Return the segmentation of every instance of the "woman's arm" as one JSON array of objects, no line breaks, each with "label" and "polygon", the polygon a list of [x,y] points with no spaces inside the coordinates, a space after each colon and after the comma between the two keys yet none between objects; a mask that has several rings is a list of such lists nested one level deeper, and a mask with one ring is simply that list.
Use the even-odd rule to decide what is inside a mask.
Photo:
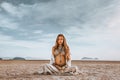
[{"label": "woman's arm", "polygon": [[53,55],[51,54],[50,64],[51,64],[55,63]]},{"label": "woman's arm", "polygon": [[55,62],[55,57],[54,52],[54,48],[52,46],[52,52],[50,62],[50,64],[54,64]]},{"label": "woman's arm", "polygon": [[68,59],[66,61],[66,65],[67,67],[71,67],[71,55],[69,53]]},{"label": "woman's arm", "polygon": [[67,47],[67,51],[66,58],[66,63],[67,67],[71,67],[71,56],[70,49],[71,48]]},{"label": "woman's arm", "polygon": [[52,47],[52,54],[54,57],[55,59],[55,54],[54,47]]}]

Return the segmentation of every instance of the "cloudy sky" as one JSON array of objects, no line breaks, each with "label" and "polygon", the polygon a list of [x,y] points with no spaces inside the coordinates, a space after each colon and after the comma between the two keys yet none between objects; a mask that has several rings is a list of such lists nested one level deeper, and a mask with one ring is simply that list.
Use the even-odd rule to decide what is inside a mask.
[{"label": "cloudy sky", "polygon": [[49,59],[51,54],[51,49],[52,47],[55,43],[56,36],[60,33],[64,34],[66,38],[71,51],[72,59],[80,59],[83,57],[92,57],[92,58],[96,57],[102,60],[120,60],[120,7],[120,0],[0,0],[0,57],[13,57],[17,56],[26,57],[32,57],[45,59]]}]

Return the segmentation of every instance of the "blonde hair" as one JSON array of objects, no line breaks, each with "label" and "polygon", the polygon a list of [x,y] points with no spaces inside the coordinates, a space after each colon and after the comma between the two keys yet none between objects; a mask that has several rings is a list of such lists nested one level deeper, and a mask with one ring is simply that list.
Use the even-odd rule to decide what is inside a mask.
[{"label": "blonde hair", "polygon": [[56,39],[55,45],[53,46],[53,50],[54,52],[57,48],[58,50],[59,45],[58,44],[58,38],[62,36],[63,38],[63,42],[62,46],[63,46],[65,52],[65,56],[67,60],[69,60],[70,54],[70,50],[68,45],[67,44],[65,36],[62,34],[58,34],[57,38]]}]

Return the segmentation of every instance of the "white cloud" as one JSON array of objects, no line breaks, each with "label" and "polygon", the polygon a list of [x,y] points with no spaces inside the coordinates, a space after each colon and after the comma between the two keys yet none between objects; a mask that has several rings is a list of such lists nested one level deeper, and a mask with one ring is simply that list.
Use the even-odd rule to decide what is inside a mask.
[{"label": "white cloud", "polygon": [[[28,52],[32,54],[33,57],[34,55],[34,51],[38,51],[40,53],[49,53],[49,51],[54,44],[55,40],[57,36],[54,32],[56,31],[57,33],[56,29],[64,29],[67,39],[70,45],[73,56],[73,59],[80,59],[80,57],[88,56],[93,57],[97,57],[101,59],[113,59],[115,58],[111,58],[115,55],[119,55],[120,50],[119,52],[120,42],[119,44],[120,38],[120,16],[120,10],[119,6],[120,2],[115,0],[110,3],[106,3],[103,5],[101,1],[93,1],[89,0],[84,2],[84,1],[77,0],[73,1],[72,0],[68,1],[64,1],[60,0],[62,1],[58,1],[45,4],[46,3],[36,3],[32,5],[20,4],[16,6],[10,3],[5,2],[0,6],[8,13],[2,14],[0,14],[0,27],[5,28],[12,29],[16,29],[16,34],[14,35],[9,36],[3,35],[1,35],[0,42],[1,45],[11,46],[18,51],[14,52],[15,53],[20,52],[19,47],[22,47],[21,52],[25,51],[24,54]],[[15,40],[13,37],[17,34],[18,34],[25,36],[32,40],[33,38],[34,40],[33,41],[19,40]],[[17,33],[17,30],[22,32],[21,33]],[[51,30],[50,34],[46,33],[48,32]],[[55,26],[59,27],[61,28],[55,28],[57,27]],[[45,29],[45,31],[43,30],[41,29]],[[11,51],[10,49],[9,52]]]},{"label": "white cloud", "polygon": [[1,8],[2,8],[13,16],[15,16],[19,18],[23,17],[26,13],[25,9],[23,9],[22,4],[19,6],[15,6],[10,3],[4,2],[1,4]]},{"label": "white cloud", "polygon": [[[116,54],[117,55],[120,56],[120,42],[119,44],[120,38],[120,20],[120,10],[119,5],[115,5],[115,4],[106,8],[102,9],[94,14],[91,14],[91,20],[86,21],[86,23],[82,24],[83,25],[78,24],[73,27],[70,27],[64,30],[71,35],[73,34],[74,36],[75,37],[71,36],[70,41],[71,51],[73,55],[77,55],[72,57],[75,59],[76,58],[80,59],[84,56],[93,57],[97,57],[101,59],[102,59],[106,60],[104,59],[119,60],[120,58],[118,57],[114,58]],[[79,26],[83,27],[84,28],[79,28]],[[74,44],[75,43],[77,44]]]},{"label": "white cloud", "polygon": [[18,11],[17,7],[13,6],[12,4],[5,2],[4,1],[1,5],[2,8],[6,11],[12,15],[19,15],[19,9]]},{"label": "white cloud", "polygon": [[22,32],[20,33],[19,34],[19,35],[23,36],[27,36],[30,35],[26,32]]},{"label": "white cloud", "polygon": [[0,44],[4,44],[10,46],[23,47],[32,49],[37,48],[46,48],[44,47],[49,46],[49,43],[45,42],[29,41],[27,41],[23,40],[25,41],[21,40],[16,40],[14,39],[10,36],[0,35],[1,39],[0,37]]},{"label": "white cloud", "polygon": [[41,36],[50,38],[53,37],[51,38],[58,36],[56,34],[52,33],[48,34],[44,34]]},{"label": "white cloud", "polygon": [[39,34],[40,34],[44,31],[41,30],[37,30],[32,33]]},{"label": "white cloud", "polygon": [[6,41],[14,39],[10,36],[0,34],[0,40],[2,44],[2,41]]},{"label": "white cloud", "polygon": [[[10,36],[0,34],[0,46],[2,46],[0,49],[0,56],[5,57],[5,56],[12,57],[18,56],[25,57],[36,57],[44,59],[48,59],[50,57],[51,53],[51,49],[52,45],[48,42],[43,41],[45,42],[39,41],[29,41],[25,40],[27,41],[23,40],[17,40]],[[44,55],[40,56],[42,55],[40,54],[46,54]]]},{"label": "white cloud", "polygon": [[4,17],[1,15],[0,16],[0,27],[4,28],[11,29],[13,30],[18,28],[18,23],[14,22],[12,19]]},{"label": "white cloud", "polygon": [[2,11],[1,7],[0,9],[0,13]]},{"label": "white cloud", "polygon": [[79,35],[83,33],[81,31],[83,30],[78,27],[80,25],[76,26],[71,27],[71,26],[68,28],[64,28],[64,31],[68,33],[69,34],[74,34],[72,35],[76,34],[75,35],[79,34]]}]

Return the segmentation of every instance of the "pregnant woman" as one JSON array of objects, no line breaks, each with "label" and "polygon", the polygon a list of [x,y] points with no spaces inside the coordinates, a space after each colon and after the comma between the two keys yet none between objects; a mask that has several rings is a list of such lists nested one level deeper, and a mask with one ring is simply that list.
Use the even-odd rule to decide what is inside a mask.
[{"label": "pregnant woman", "polygon": [[71,58],[69,46],[68,46],[65,38],[63,34],[58,34],[58,36],[57,36],[55,44],[52,48],[52,54],[51,59],[49,64],[46,64],[42,65],[39,71],[34,74],[57,74],[55,75],[60,74],[68,74],[75,75],[79,74],[79,71],[77,66],[71,66]]}]

